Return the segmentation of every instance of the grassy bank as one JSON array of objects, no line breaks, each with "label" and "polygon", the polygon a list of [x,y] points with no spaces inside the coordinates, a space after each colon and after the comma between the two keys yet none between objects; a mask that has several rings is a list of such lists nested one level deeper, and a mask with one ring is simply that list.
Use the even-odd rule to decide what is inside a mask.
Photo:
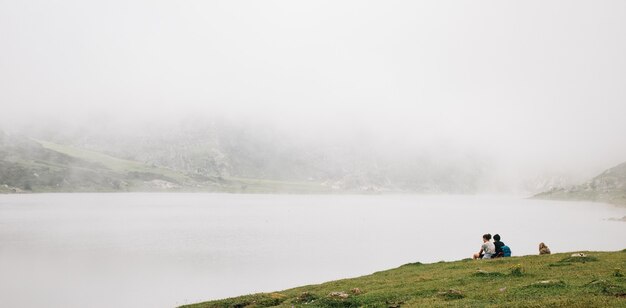
[{"label": "grassy bank", "polygon": [[615,252],[584,252],[585,257],[572,257],[570,253],[536,256],[513,257],[490,260],[467,260],[429,264],[415,263],[361,277],[341,280],[290,289],[278,292],[256,294],[183,306],[187,308],[214,307],[409,307],[434,306],[469,306],[473,307],[496,306],[540,307],[547,306],[570,307],[626,307],[626,250]]}]

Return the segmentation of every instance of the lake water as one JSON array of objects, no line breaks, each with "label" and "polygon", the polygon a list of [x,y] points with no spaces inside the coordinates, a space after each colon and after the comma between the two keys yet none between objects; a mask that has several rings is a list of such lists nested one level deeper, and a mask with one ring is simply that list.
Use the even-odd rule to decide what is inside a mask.
[{"label": "lake water", "polygon": [[172,307],[188,303],[258,292],[277,290],[336,279],[358,276],[416,261],[429,262],[467,258],[480,249],[482,233],[500,233],[504,242],[511,247],[514,256],[536,254],[538,243],[543,241],[555,252],[583,250],[620,250],[626,248],[626,223],[606,219],[626,216],[626,208],[594,203],[529,200],[509,197],[384,195],[374,196],[335,195],[327,196],[204,194],[58,194],[0,195],[0,299],[5,307]]}]

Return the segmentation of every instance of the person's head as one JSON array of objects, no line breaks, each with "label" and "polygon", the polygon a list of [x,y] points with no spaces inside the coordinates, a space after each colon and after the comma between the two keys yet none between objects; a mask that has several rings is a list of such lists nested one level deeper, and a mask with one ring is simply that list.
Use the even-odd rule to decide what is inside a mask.
[{"label": "person's head", "polygon": [[500,239],[501,239],[499,234],[495,234],[493,237],[494,241],[500,241]]},{"label": "person's head", "polygon": [[487,242],[487,241],[491,240],[491,234],[484,234],[483,237],[483,241]]}]

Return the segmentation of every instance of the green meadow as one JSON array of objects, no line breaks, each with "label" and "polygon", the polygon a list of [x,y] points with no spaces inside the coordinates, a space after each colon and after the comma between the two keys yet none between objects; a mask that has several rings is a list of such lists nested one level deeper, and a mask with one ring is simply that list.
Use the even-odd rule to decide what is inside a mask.
[{"label": "green meadow", "polygon": [[186,308],[217,307],[422,307],[429,306],[482,307],[626,307],[626,249],[618,252],[583,252],[585,256],[571,257],[572,253],[564,253],[503,258],[488,260],[465,260],[424,264],[417,262],[404,265],[394,269],[378,272],[362,277],[346,279],[269,293],[255,294],[182,306]]}]

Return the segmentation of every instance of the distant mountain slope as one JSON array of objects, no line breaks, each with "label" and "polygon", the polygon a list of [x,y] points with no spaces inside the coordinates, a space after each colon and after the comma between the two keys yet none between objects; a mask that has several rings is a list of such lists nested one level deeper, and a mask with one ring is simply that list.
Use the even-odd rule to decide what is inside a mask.
[{"label": "distant mountain slope", "polygon": [[52,128],[20,131],[24,136],[2,134],[3,138],[0,142],[0,191],[30,190],[35,191],[142,191],[165,190],[247,192],[314,193],[322,192],[353,193],[408,192],[421,193],[475,193],[490,182],[489,173],[490,164],[485,157],[470,150],[443,145],[429,146],[414,144],[408,139],[397,142],[375,139],[368,135],[342,136],[328,136],[331,132],[314,137],[293,134],[268,126],[217,121],[184,121],[178,124],[166,123],[132,129],[128,127],[98,127],[72,130]]},{"label": "distant mountain slope", "polygon": [[534,198],[568,200],[587,200],[591,201],[604,202],[621,205],[626,205],[626,162],[608,169],[599,175],[588,181],[580,185],[571,186],[566,188],[555,188],[551,190],[537,194]]},{"label": "distant mountain slope", "polygon": [[58,153],[67,155],[76,159],[88,162],[107,170],[121,174],[140,174],[151,175],[157,179],[167,180],[178,183],[183,183],[187,181],[192,181],[189,177],[179,172],[164,168],[151,166],[138,162],[126,159],[122,159],[105,154],[70,146],[62,145],[50,142],[38,140],[33,140],[40,144],[44,148]]},{"label": "distant mountain slope", "polygon": [[0,189],[4,192],[39,191],[52,191],[113,190],[124,185],[121,178],[100,164],[86,161],[53,150],[47,149],[36,142],[20,136],[13,136],[0,133]]},{"label": "distant mountain slope", "polygon": [[[413,144],[409,141],[392,143],[385,140],[376,140],[367,135],[336,137],[321,133],[315,137],[293,134],[274,128],[261,125],[234,123],[217,120],[158,125],[148,130],[144,128],[133,130],[129,129],[122,131],[103,129],[70,133],[55,133],[53,128],[41,133],[30,134],[41,140],[51,141],[55,144],[107,155],[182,173],[189,176],[231,180],[254,179],[252,183],[279,184],[281,192],[291,192],[284,187],[298,183],[294,189],[300,192],[303,185],[317,191],[321,185],[323,191],[363,193],[378,192],[457,193],[477,193],[488,180],[489,164],[485,157],[468,150],[440,145],[432,147]],[[260,185],[242,184],[247,192]]]},{"label": "distant mountain slope", "polygon": [[318,183],[227,177],[201,175],[116,157],[96,151],[29,138],[22,136],[9,135],[0,131],[0,193],[39,192],[89,192],[160,191],[197,191],[220,192],[304,192],[311,193],[326,192],[331,189]]},{"label": "distant mountain slope", "polygon": [[151,167],[137,162],[119,159],[103,154],[31,139],[21,136],[13,136],[2,133],[0,140],[0,192],[32,192],[59,191],[121,191],[157,189],[161,186],[166,187],[179,187],[194,180],[182,174],[162,168]]}]

